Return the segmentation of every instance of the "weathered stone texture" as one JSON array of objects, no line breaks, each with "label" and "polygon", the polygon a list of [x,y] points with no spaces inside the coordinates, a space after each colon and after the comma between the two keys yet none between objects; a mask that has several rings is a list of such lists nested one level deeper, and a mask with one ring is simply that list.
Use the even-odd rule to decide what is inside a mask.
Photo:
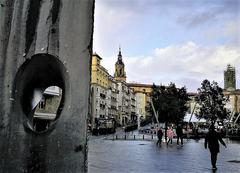
[{"label": "weathered stone texture", "polygon": [[[94,0],[0,0],[0,150],[1,154],[0,165],[0,172],[84,172],[86,163],[86,120],[88,112],[89,85],[90,83],[90,71],[93,25]],[[57,120],[53,130],[48,133],[42,134],[36,134],[25,128],[24,123],[28,118],[24,106],[29,104],[28,100],[34,87],[38,87],[43,89],[49,85],[57,85],[64,89],[64,106],[60,116]],[[41,62],[41,58],[46,63],[46,67],[37,64],[33,67],[34,62]],[[38,74],[38,69],[40,74],[43,70],[43,75]],[[53,75],[46,75],[49,73]]]}]

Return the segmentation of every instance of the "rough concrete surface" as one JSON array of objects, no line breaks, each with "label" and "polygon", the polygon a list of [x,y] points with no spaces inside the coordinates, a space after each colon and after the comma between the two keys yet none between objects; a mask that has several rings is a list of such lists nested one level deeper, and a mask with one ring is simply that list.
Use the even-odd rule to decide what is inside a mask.
[{"label": "rough concrete surface", "polygon": [[[0,150],[1,154],[0,165],[0,172],[82,172],[86,171],[87,154],[86,127],[86,120],[88,113],[91,56],[93,27],[94,0],[0,0]],[[29,129],[26,124],[31,121],[29,115],[31,110],[29,106],[33,95],[33,90],[37,88],[44,89],[49,86],[55,85],[61,87],[64,91],[63,109],[57,118],[56,123],[51,130],[42,134],[35,133]]]}]

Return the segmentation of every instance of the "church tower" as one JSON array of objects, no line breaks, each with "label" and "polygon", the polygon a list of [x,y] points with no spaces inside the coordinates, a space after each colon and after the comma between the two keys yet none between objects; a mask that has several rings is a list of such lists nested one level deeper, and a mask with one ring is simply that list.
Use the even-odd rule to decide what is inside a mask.
[{"label": "church tower", "polygon": [[125,81],[126,83],[126,76],[125,69],[124,71],[125,66],[122,60],[121,48],[119,48],[118,60],[117,61],[115,64],[115,68],[114,79],[118,81]]},{"label": "church tower", "polygon": [[229,90],[235,90],[236,88],[236,79],[235,72],[236,74],[235,69],[236,68],[232,67],[230,64],[227,66],[227,69],[228,70],[224,71],[224,89]]}]

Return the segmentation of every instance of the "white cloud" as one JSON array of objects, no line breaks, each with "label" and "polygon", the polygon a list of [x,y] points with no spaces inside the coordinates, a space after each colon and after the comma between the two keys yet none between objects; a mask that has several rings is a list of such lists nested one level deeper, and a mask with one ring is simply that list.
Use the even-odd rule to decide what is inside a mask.
[{"label": "white cloud", "polygon": [[[102,65],[113,75],[118,52],[112,56],[112,52],[118,49],[119,44],[122,44],[122,48],[123,59],[126,66],[128,81],[135,81],[145,83],[161,83],[166,84],[173,82],[180,86],[186,85],[191,91],[195,91],[200,85],[202,80],[206,79],[218,81],[223,88],[223,72],[229,63],[239,69],[240,59],[240,52],[239,48],[240,42],[240,25],[239,0],[225,0],[217,1],[202,0],[190,2],[183,0],[175,0],[171,1],[165,0],[102,0],[96,1],[94,37],[94,51],[103,56]],[[237,70],[237,80],[239,73]],[[134,56],[128,56],[129,53]],[[138,56],[135,54],[142,54]]]},{"label": "white cloud", "polygon": [[[208,47],[199,45],[193,42],[187,42],[187,43],[176,45],[171,45],[167,47],[161,48],[156,48],[153,52],[151,56],[147,56],[129,57],[123,53],[123,62],[124,60],[127,76],[127,81],[134,81],[143,83],[170,84],[168,83],[173,82],[180,86],[185,86],[191,91],[196,91],[197,88],[200,87],[202,80],[207,79],[217,81],[221,86],[223,83],[223,72],[226,68],[227,64],[230,64],[236,67],[236,69],[240,68],[239,66],[240,62],[240,50],[236,48],[232,47],[222,46]],[[103,66],[107,68],[110,74],[113,74],[114,70],[115,63],[117,59],[117,53],[116,55],[108,58],[103,57]]]}]

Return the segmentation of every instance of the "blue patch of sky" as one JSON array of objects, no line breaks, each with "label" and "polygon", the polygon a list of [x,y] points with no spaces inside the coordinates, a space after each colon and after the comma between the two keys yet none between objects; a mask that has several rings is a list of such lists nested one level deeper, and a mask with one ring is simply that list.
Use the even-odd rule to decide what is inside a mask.
[{"label": "blue patch of sky", "polygon": [[[166,47],[170,45],[174,45],[184,43],[190,41],[192,41],[202,45],[209,45],[224,44],[227,40],[226,38],[219,36],[213,39],[211,38],[206,38],[204,33],[210,28],[208,23],[205,24],[198,27],[194,27],[185,29],[185,26],[180,25],[171,18],[156,18],[152,20],[139,23],[130,27],[128,27],[128,31],[122,36],[124,37],[119,38],[119,42],[127,48],[126,52],[129,56],[140,55],[144,54],[145,55],[150,53],[156,48]],[[221,23],[217,23],[212,24],[215,28],[217,25],[221,26]]]},{"label": "blue patch of sky", "polygon": [[[238,15],[239,0],[202,0],[192,1],[186,0],[158,1],[154,0],[144,1],[142,0],[138,1],[134,0],[130,2],[125,0],[121,1],[116,1],[104,0],[105,5],[119,12],[119,16],[126,10],[132,10],[135,15],[135,17],[129,19],[129,21],[124,21],[125,25],[117,29],[112,26],[112,31],[105,34],[105,37],[100,39],[106,41],[103,41],[110,44],[103,46],[105,55],[110,56],[117,48],[119,44],[123,47],[123,50],[126,55],[131,56],[148,55],[156,48],[179,44],[190,41],[192,41],[202,45],[211,45],[224,44],[230,39],[225,37],[220,31],[215,31],[220,33],[217,37],[211,37],[211,33],[207,34],[208,31],[214,30],[214,28],[223,28],[224,23]],[[102,16],[96,16],[100,18]]]}]

